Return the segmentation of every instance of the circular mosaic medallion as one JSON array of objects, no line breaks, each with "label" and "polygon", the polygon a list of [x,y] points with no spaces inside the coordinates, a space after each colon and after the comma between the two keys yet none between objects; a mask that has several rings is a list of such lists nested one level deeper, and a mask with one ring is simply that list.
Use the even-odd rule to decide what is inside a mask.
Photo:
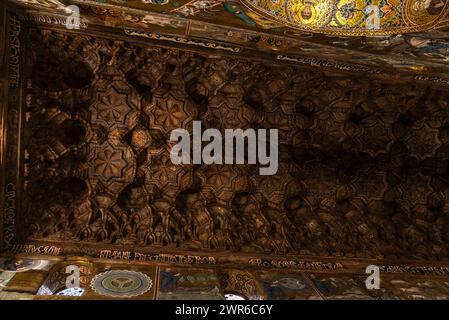
[{"label": "circular mosaic medallion", "polygon": [[114,297],[133,297],[141,295],[150,290],[152,286],[152,279],[143,273],[125,270],[112,270],[110,271],[104,272],[97,275],[92,279],[90,286],[97,294]]},{"label": "circular mosaic medallion", "polygon": [[405,17],[414,23],[419,24],[423,24],[431,22],[437,19],[442,12],[446,5],[446,2],[442,0],[408,0],[404,8]]}]

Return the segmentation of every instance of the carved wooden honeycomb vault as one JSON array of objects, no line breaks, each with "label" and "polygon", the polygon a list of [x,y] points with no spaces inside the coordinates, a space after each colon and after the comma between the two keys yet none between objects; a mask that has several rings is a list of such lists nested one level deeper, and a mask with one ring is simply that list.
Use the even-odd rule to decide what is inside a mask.
[{"label": "carved wooden honeycomb vault", "polygon": [[[24,132],[25,163],[22,220],[26,240],[40,240],[73,243],[99,243],[128,247],[144,247],[282,254],[287,253],[318,256],[396,257],[431,259],[448,257],[449,229],[449,133],[448,92],[411,83],[406,86],[368,78],[333,75],[286,66],[276,66],[232,58],[212,58],[179,50],[137,45],[88,36],[33,29],[29,33],[31,53],[27,94],[27,114]],[[170,162],[170,130],[180,127],[191,130],[192,120],[201,120],[204,128],[279,128],[279,172],[273,176],[259,176],[256,165],[175,165]]]}]

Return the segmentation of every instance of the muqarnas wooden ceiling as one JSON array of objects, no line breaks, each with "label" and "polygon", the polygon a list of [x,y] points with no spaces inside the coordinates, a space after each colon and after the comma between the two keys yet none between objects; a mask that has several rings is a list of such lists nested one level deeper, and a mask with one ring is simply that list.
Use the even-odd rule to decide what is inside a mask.
[{"label": "muqarnas wooden ceiling", "polygon": [[[443,257],[447,256],[447,146],[447,92],[413,84],[406,91],[402,85],[359,78],[334,77],[291,67],[272,67],[262,63],[226,58],[215,59],[182,51],[139,46],[86,36],[73,36],[51,31],[31,29],[29,36],[33,61],[28,73],[26,121],[24,125],[24,199],[22,209],[23,233],[29,239],[148,246],[165,246],[184,249],[359,256]],[[279,172],[273,176],[259,176],[256,166],[232,165],[173,165],[170,160],[170,131],[176,128],[189,128],[195,118],[212,128],[278,128],[280,136]]]},{"label": "muqarnas wooden ceiling", "polygon": [[[6,110],[6,154],[4,235],[7,248],[30,243],[55,245],[70,253],[97,255],[103,248],[162,252],[220,253],[231,256],[260,255],[302,257],[358,258],[429,261],[446,260],[448,256],[448,153],[449,134],[448,91],[444,85],[414,80],[405,74],[392,79],[390,74],[341,73],[309,68],[261,57],[238,55],[219,49],[163,45],[98,29],[89,34],[57,27],[38,26],[27,18],[11,14],[7,20],[8,70],[2,91]],[[205,128],[279,128],[279,172],[273,176],[259,176],[257,166],[173,165],[169,160],[169,132],[177,127],[189,129],[193,120],[201,120]],[[17,213],[13,220],[8,212]]]}]

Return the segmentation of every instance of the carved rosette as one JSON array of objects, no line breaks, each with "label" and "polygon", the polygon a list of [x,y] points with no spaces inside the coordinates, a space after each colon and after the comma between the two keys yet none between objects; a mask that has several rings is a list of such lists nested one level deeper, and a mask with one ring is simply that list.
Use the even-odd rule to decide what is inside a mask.
[{"label": "carved rosette", "polygon": [[176,197],[180,192],[189,188],[193,182],[193,166],[184,164],[180,165],[176,165],[171,162],[169,149],[165,148],[156,153],[147,152],[147,159],[139,169],[143,171],[145,178],[145,183],[152,192],[162,192],[163,195],[171,199]]},{"label": "carved rosette", "polygon": [[92,124],[101,125],[111,131],[115,129],[130,130],[137,124],[140,108],[140,98],[130,86],[125,81],[116,81],[110,82],[102,81],[98,81],[94,86],[93,94],[95,102],[91,105],[89,109],[92,115]]},{"label": "carved rosette", "polygon": [[136,168],[134,157],[134,155],[130,147],[123,145],[117,145],[111,141],[109,141],[101,145],[95,145],[91,146],[90,156],[87,160],[92,164],[89,168],[89,180],[94,190],[96,189],[98,183],[111,194],[118,194],[125,186],[133,181]]},{"label": "carved rosette", "polygon": [[143,109],[144,113],[148,116],[149,120],[148,126],[151,128],[156,128],[168,136],[172,130],[179,128],[191,128],[191,122],[195,119],[197,111],[184,92],[176,89],[163,92],[155,92],[150,102],[145,105]]}]

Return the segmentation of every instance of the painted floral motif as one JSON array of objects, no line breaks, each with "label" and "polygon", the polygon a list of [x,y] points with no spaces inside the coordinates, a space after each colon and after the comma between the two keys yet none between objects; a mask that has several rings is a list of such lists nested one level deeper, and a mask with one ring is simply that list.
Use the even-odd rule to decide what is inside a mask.
[{"label": "painted floral motif", "polygon": [[345,3],[340,9],[341,15],[346,19],[351,19],[354,15],[355,11],[355,7],[353,3]]}]

